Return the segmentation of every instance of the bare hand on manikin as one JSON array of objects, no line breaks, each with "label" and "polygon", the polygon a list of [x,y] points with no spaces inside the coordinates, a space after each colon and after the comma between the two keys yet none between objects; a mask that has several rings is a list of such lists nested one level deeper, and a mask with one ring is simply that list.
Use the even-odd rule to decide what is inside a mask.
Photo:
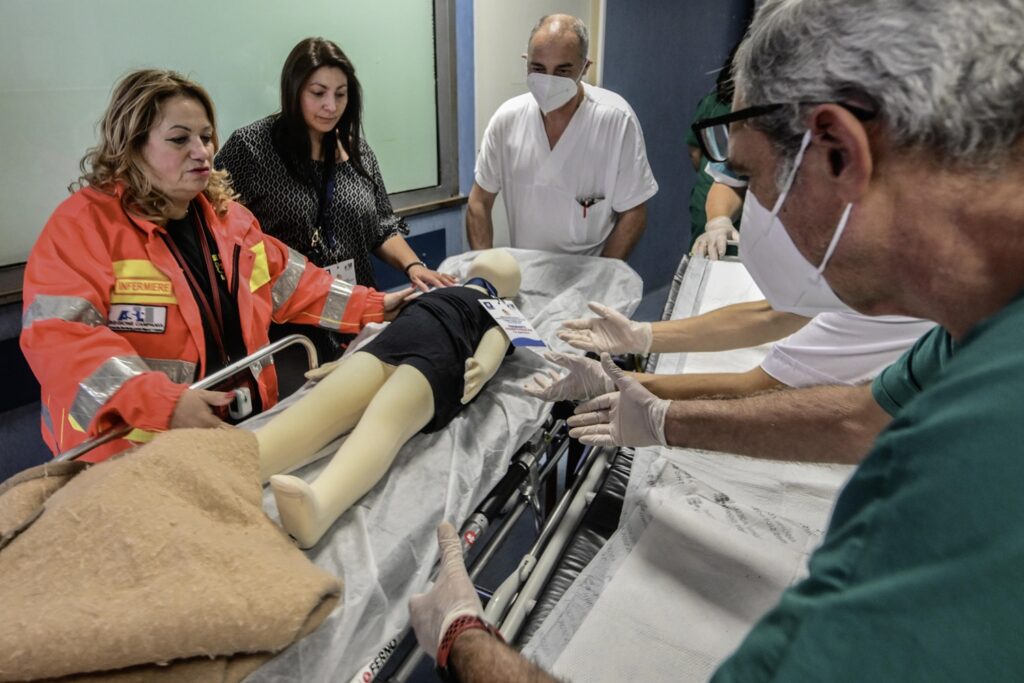
[{"label": "bare hand on manikin", "polygon": [[227,425],[213,413],[211,406],[220,407],[229,405],[233,397],[233,392],[220,392],[198,389],[187,389],[178,399],[169,425],[171,429],[186,428],[215,428]]},{"label": "bare hand on manikin", "polygon": [[408,276],[414,288],[423,292],[429,291],[433,288],[452,286],[457,284],[458,280],[452,275],[435,271],[424,266],[414,265],[407,270]]},{"label": "bare hand on manikin", "polygon": [[399,291],[385,294],[384,299],[384,320],[389,321],[394,320],[413,294],[417,291],[414,287],[407,287]]}]

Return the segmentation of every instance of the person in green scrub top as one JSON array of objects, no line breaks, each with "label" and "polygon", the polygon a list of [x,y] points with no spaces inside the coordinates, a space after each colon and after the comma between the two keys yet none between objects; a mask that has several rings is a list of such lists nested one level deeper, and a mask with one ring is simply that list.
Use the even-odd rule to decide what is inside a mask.
[{"label": "person in green scrub top", "polygon": [[[895,0],[764,0],[734,62],[735,96],[724,161],[749,179],[743,226],[745,243],[764,242],[741,256],[751,272],[768,273],[758,284],[773,307],[799,307],[833,297],[865,315],[901,314],[940,323],[870,386],[796,389],[742,400],[662,401],[605,361],[619,391],[583,404],[569,421],[572,435],[585,442],[693,447],[810,461],[837,451],[860,464],[838,498],[824,540],[810,559],[808,577],[786,591],[714,675],[712,681],[1019,681],[1024,667],[1020,627],[1024,604],[1024,411],[1024,199],[1024,0],[948,0],[938,4]],[[464,617],[477,614],[456,550],[448,549],[435,588],[412,602],[412,622],[427,651],[437,642],[447,670],[466,681],[552,680]]]}]

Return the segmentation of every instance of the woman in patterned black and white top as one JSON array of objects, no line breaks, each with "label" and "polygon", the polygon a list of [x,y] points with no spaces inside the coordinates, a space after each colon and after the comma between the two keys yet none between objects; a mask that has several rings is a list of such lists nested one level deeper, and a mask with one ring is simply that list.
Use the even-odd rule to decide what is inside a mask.
[{"label": "woman in patterned black and white top", "polygon": [[216,155],[216,167],[226,169],[243,203],[255,214],[265,232],[273,235],[338,277],[372,287],[375,281],[369,256],[371,252],[395,268],[404,271],[413,285],[423,290],[455,283],[453,278],[427,269],[402,237],[409,229],[394,213],[384,185],[377,159],[361,134],[361,88],[351,62],[336,44],[322,38],[307,38],[294,47],[283,66],[281,81],[281,111],[236,130]]}]

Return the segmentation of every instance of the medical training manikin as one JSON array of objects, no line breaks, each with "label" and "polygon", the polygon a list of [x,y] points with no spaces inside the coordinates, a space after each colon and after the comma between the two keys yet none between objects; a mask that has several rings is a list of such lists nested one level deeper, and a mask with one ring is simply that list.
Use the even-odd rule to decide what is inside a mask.
[{"label": "medical training manikin", "polygon": [[[344,359],[299,401],[257,431],[262,476],[269,479],[284,528],[304,548],[314,546],[334,521],[382,478],[402,446],[416,433],[437,431],[446,426],[496,372],[509,348],[509,341],[479,301],[483,299],[514,297],[519,291],[521,275],[517,261],[506,251],[494,249],[481,252],[471,263],[466,281],[460,286],[436,289],[410,302],[387,328],[362,349]],[[276,474],[300,465],[330,441],[352,430],[320,475],[311,484],[292,475]]]}]

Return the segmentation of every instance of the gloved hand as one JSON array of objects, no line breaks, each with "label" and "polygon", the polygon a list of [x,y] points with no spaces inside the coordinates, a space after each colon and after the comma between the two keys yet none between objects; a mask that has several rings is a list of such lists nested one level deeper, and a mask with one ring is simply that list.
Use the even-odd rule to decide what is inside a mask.
[{"label": "gloved hand", "polygon": [[570,427],[570,435],[586,444],[606,446],[637,446],[666,445],[665,432],[665,419],[671,401],[658,398],[641,385],[638,381],[627,375],[612,362],[609,355],[602,354],[601,363],[606,373],[613,379],[618,391],[600,396],[577,407],[575,413],[567,422]]},{"label": "gloved hand", "polygon": [[650,323],[632,321],[613,309],[596,302],[589,302],[588,307],[600,317],[595,318],[568,320],[564,321],[557,335],[562,340],[577,348],[597,353],[646,353],[650,351],[653,333]]},{"label": "gloved hand", "polygon": [[568,374],[563,375],[557,370],[549,368],[534,374],[523,388],[526,393],[534,397],[549,401],[590,399],[615,390],[615,385],[598,362],[583,356],[548,351],[543,355],[548,361],[568,370]]},{"label": "gloved hand", "polygon": [[707,222],[705,228],[705,232],[696,239],[691,253],[695,255],[704,256],[711,260],[717,260],[726,255],[727,241],[738,241],[741,237],[729,217],[719,216]]},{"label": "gloved hand", "polygon": [[483,609],[474,587],[468,576],[464,563],[459,535],[454,527],[446,520],[437,529],[438,544],[441,550],[440,569],[435,583],[427,593],[413,595],[410,600],[411,624],[421,648],[429,655],[435,658],[443,636],[453,621],[461,616],[474,615],[483,618]]},{"label": "gloved hand", "polygon": [[464,405],[468,404],[481,390],[489,377],[486,376],[484,369],[476,358],[472,356],[466,359],[464,370],[464,392],[460,402]]}]

